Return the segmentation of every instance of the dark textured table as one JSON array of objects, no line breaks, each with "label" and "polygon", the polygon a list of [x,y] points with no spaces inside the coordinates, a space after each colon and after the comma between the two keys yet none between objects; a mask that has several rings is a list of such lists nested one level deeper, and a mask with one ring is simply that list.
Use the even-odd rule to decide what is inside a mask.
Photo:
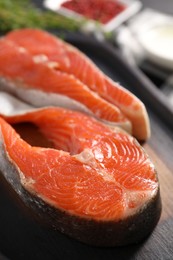
[{"label": "dark textured table", "polygon": [[173,13],[173,1],[171,0],[141,0],[142,4],[143,2],[144,7],[148,7],[156,9],[156,10],[164,12],[172,15]]}]

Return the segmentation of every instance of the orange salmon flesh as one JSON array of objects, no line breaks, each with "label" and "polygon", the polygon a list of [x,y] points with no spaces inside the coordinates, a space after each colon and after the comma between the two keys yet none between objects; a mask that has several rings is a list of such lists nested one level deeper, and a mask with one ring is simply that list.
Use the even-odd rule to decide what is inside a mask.
[{"label": "orange salmon flesh", "polygon": [[[39,74],[40,80],[39,82],[26,82],[26,84],[37,88],[39,83],[39,87],[46,92],[54,92],[59,91],[64,94],[69,95],[75,95],[77,100],[86,105],[90,108],[94,108],[96,103],[97,102],[100,111],[93,111],[103,119],[112,121],[114,120],[120,122],[126,120],[131,122],[132,126],[132,133],[138,140],[146,140],[150,135],[150,128],[149,121],[146,109],[143,103],[129,91],[110,79],[99,69],[96,66],[90,59],[77,49],[71,45],[63,41],[47,32],[35,29],[22,29],[20,30],[15,30],[9,33],[5,37],[5,39],[11,42],[18,47],[28,51],[33,58],[38,63],[43,63],[52,68],[52,69],[59,79],[59,82],[52,77],[52,82],[48,81],[46,86],[46,79],[44,79],[42,74]],[[93,102],[91,96],[91,92],[95,92],[100,97],[96,99],[98,100]],[[84,90],[85,87],[90,94],[88,97]],[[78,87],[81,88],[81,93],[78,92]],[[99,104],[101,97],[104,101]],[[104,111],[102,112],[100,107],[104,107]],[[18,75],[21,79],[22,79],[22,75]],[[110,118],[106,115],[111,114]],[[114,111],[114,117],[113,114],[113,109]]]},{"label": "orange salmon flesh", "polygon": [[[37,194],[47,202],[52,205],[60,209],[67,211],[71,214],[88,218],[107,221],[110,220],[118,220],[134,214],[145,206],[146,203],[151,200],[158,190],[158,182],[155,169],[152,163],[140,145],[134,138],[127,134],[118,130],[113,132],[108,128],[94,119],[77,112],[67,110],[60,108],[46,108],[26,113],[22,115],[5,117],[5,121],[0,117],[0,127],[3,141],[6,153],[10,161],[15,165],[18,170],[20,177],[23,186],[33,194]],[[54,148],[49,148],[33,147],[23,140],[21,138],[9,124],[20,123],[23,122],[29,122],[33,123],[38,127],[44,136],[54,144]]]}]

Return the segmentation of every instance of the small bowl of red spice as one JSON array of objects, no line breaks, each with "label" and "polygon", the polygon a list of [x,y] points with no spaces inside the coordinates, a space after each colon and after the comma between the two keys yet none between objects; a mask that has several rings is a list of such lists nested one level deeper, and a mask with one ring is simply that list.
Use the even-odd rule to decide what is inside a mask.
[{"label": "small bowl of red spice", "polygon": [[65,1],[61,6],[79,14],[84,16],[88,18],[99,22],[103,24],[107,24],[109,22],[115,17],[125,10],[127,8],[125,4],[121,2],[112,0],[73,0],[69,1]]},{"label": "small bowl of red spice", "polygon": [[84,19],[89,22],[99,26],[103,31],[108,32],[112,31],[132,16],[139,11],[142,5],[139,0],[44,0],[44,6],[58,13],[78,20],[79,22]]}]

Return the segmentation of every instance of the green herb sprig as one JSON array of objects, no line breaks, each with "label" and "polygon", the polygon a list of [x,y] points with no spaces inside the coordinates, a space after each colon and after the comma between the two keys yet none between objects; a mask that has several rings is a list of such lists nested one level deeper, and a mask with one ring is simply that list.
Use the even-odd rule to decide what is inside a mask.
[{"label": "green herb sprig", "polygon": [[50,11],[44,11],[40,9],[39,9],[30,2],[32,1],[26,0],[0,0],[0,32],[3,33],[7,32],[14,29],[29,27],[35,28],[46,29],[64,29],[70,31],[75,31],[79,29],[79,23],[73,20],[59,15]]}]

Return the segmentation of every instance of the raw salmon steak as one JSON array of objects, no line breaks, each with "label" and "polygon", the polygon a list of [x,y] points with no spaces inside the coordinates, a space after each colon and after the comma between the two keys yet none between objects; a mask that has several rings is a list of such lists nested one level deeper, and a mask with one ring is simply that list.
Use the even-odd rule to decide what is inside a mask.
[{"label": "raw salmon steak", "polygon": [[130,92],[109,78],[101,71],[96,66],[92,61],[81,52],[77,49],[69,44],[64,42],[58,38],[52,35],[47,32],[35,29],[24,29],[11,32],[5,37],[16,44],[25,48],[33,55],[43,55],[49,60],[56,64],[55,69],[62,71],[74,76],[86,85],[93,91],[97,93],[103,98],[112,104],[118,107],[123,113],[132,123],[132,132],[135,137],[140,140],[146,140],[150,135],[150,129],[148,116],[144,104],[135,96]]},{"label": "raw salmon steak", "polygon": [[56,105],[78,110],[80,110],[91,115],[92,115],[108,124],[112,127],[119,126],[131,133],[131,123],[124,115],[119,108],[111,104],[105,100],[72,75],[70,75],[65,72],[53,69],[54,65],[52,62],[47,61],[43,62],[42,56],[32,56],[26,49],[19,47],[12,42],[5,39],[0,39],[0,86],[1,90],[9,91],[27,102],[31,103],[36,106]]},{"label": "raw salmon steak", "polygon": [[[100,246],[115,246],[139,242],[151,232],[157,223],[159,218],[161,209],[158,180],[155,168],[148,156],[136,140],[122,130],[113,131],[93,118],[81,113],[60,108],[45,108],[35,109],[17,100],[13,97],[7,98],[8,94],[0,93],[0,140],[0,170],[13,187],[24,202],[55,228],[70,236],[88,244]],[[52,144],[52,148],[33,146],[24,140],[14,129],[14,124],[28,122],[38,127],[41,132]]]}]

